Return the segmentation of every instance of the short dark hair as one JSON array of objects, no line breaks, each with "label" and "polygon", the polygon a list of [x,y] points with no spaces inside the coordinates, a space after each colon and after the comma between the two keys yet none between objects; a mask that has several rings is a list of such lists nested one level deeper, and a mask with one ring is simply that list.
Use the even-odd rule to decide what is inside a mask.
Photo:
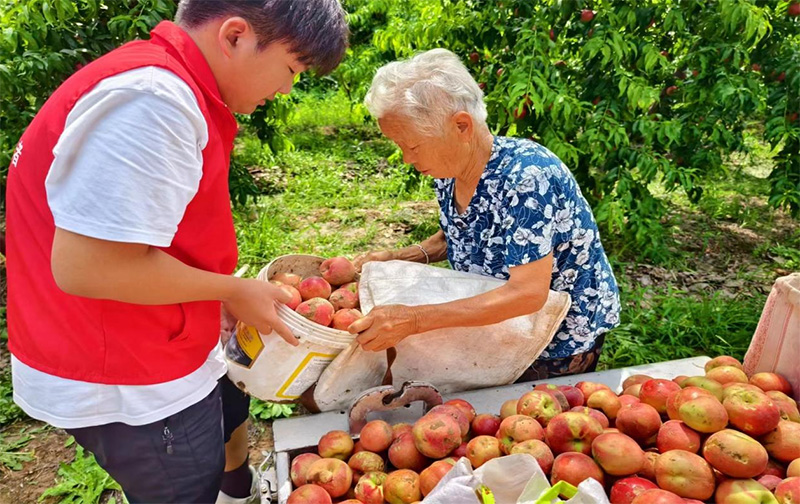
[{"label": "short dark hair", "polygon": [[349,33],[344,10],[338,0],[180,0],[176,16],[176,22],[190,28],[196,27],[215,19],[225,16],[238,16],[250,23],[258,37],[258,48],[262,49],[273,42],[286,42],[302,63],[314,69],[317,74],[322,75],[329,73],[341,62],[347,48]]}]

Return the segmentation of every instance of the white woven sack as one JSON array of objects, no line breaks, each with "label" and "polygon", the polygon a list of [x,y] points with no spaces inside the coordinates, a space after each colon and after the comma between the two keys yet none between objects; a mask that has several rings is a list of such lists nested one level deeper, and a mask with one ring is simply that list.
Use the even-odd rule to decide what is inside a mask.
[{"label": "white woven sack", "polygon": [[[566,315],[572,301],[567,293],[551,291],[545,306],[538,312],[486,326],[446,328],[408,337],[396,346],[397,356],[391,368],[392,384],[398,387],[405,381],[416,380],[431,383],[445,394],[512,383],[525,371],[552,339]],[[367,313],[375,306],[390,304],[417,305],[442,303],[475,296],[497,288],[503,284],[505,280],[402,261],[365,263],[359,285],[359,293],[362,310]],[[363,390],[381,385],[388,367],[385,352],[364,352],[356,342],[339,354],[323,373],[314,390],[313,399],[321,411],[346,408]]]}]

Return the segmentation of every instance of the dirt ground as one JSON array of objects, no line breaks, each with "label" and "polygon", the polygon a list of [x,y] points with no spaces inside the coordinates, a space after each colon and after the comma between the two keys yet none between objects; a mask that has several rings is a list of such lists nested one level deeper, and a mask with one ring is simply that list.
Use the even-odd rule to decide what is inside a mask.
[{"label": "dirt ground", "polygon": [[[29,419],[15,423],[5,429],[5,434],[8,440],[13,440],[19,431],[34,432],[32,441],[23,449],[33,455],[33,461],[24,463],[21,471],[2,470],[0,486],[0,504],[10,504],[35,503],[41,494],[48,488],[53,486],[60,463],[71,461],[74,456],[75,447],[65,447],[68,436],[63,430],[51,428],[41,422]],[[53,504],[59,501],[54,498],[50,498],[43,501],[48,504]]]},{"label": "dirt ground", "polygon": [[[16,439],[20,430],[34,437],[23,451],[32,453],[33,461],[23,463],[23,469],[19,471],[0,470],[0,504],[33,504],[46,489],[54,485],[60,463],[70,463],[74,458],[75,446],[65,447],[69,436],[63,430],[50,427],[43,423],[30,419],[26,419],[15,423],[5,428],[3,433],[8,442]],[[257,467],[264,459],[263,453],[273,448],[272,428],[270,423],[259,422],[255,424],[251,422],[249,430],[250,459],[252,465]],[[107,492],[102,502],[108,502],[108,498],[115,497],[118,504],[123,501],[117,492]],[[59,500],[53,496],[42,500],[43,504],[56,504]]]}]

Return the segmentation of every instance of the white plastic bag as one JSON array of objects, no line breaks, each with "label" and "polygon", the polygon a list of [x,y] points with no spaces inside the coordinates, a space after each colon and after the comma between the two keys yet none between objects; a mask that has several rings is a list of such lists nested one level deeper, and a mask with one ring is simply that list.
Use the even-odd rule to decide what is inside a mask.
[{"label": "white plastic bag", "polygon": [[[392,385],[399,387],[404,381],[415,380],[431,383],[443,394],[512,383],[525,371],[552,339],[567,313],[571,302],[569,294],[551,291],[545,306],[538,312],[486,326],[449,328],[432,331],[407,338],[396,346],[397,355],[391,367]],[[375,306],[389,304],[418,305],[442,303],[474,296],[498,288],[505,280],[402,261],[365,263],[359,285],[359,293],[362,309],[366,314]],[[345,408],[364,390],[381,385],[388,369],[386,353],[364,351],[355,342],[337,356],[321,375],[313,393],[313,399],[320,412]]]},{"label": "white plastic bag", "polygon": [[800,367],[797,363],[800,355],[800,272],[778,278],[774,284],[761,315],[760,320],[744,360],[744,370],[749,375],[759,372],[773,372],[783,375],[792,385],[795,398],[800,398]]},{"label": "white plastic bag", "polygon": [[[535,458],[527,454],[515,454],[490,460],[474,472],[467,458],[463,458],[448,472],[431,492],[422,500],[423,504],[482,504],[476,495],[482,485],[488,488],[496,504],[538,504],[544,502],[548,504],[554,501],[547,495],[551,487],[548,480]],[[587,479],[578,486],[575,495],[565,502],[571,504],[610,504],[601,484],[593,479]]]}]

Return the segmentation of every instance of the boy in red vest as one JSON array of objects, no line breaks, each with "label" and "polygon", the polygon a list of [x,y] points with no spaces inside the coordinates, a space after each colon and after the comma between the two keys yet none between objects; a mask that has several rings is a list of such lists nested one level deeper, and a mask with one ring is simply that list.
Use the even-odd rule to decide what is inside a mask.
[{"label": "boy in red vest", "polygon": [[[266,334],[274,330],[290,344],[298,342],[276,315],[273,303],[287,301],[284,292],[265,282],[231,277],[238,257],[227,183],[229,158],[237,128],[233,113],[249,114],[279,93],[289,94],[296,74],[311,68],[323,74],[338,66],[348,44],[345,15],[337,0],[182,0],[175,23],[163,22],[152,31],[150,40],[130,42],[77,71],[52,94],[19,141],[9,170],[7,200],[8,315],[14,398],[26,413],[70,432],[122,486],[130,502],[251,502],[252,477],[246,459],[247,398],[224,378],[226,369],[220,346],[220,307]],[[226,468],[225,445],[234,432],[245,448]]]}]

